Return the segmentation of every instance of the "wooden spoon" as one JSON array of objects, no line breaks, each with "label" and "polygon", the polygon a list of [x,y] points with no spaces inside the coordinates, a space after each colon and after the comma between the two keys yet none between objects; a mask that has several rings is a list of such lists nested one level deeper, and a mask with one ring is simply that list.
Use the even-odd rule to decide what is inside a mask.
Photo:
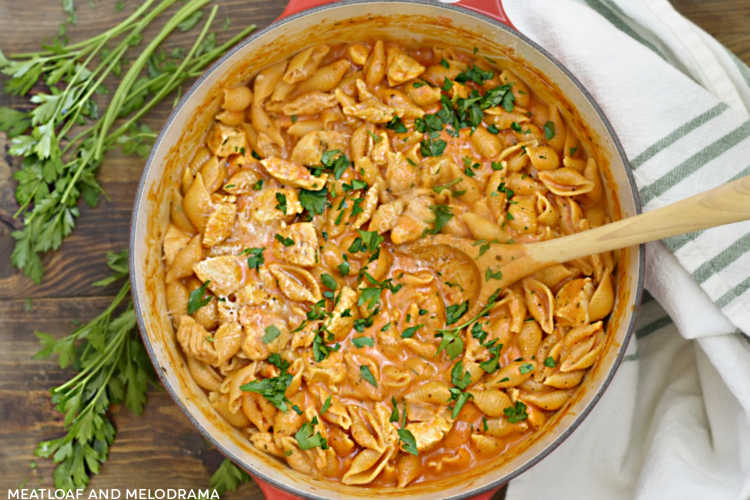
[{"label": "wooden spoon", "polygon": [[425,259],[433,267],[445,274],[454,275],[458,274],[455,257],[463,264],[467,261],[472,261],[476,267],[476,273],[463,273],[467,287],[478,291],[469,309],[469,313],[475,313],[486,304],[492,294],[543,268],[590,255],[626,247],[693,231],[750,219],[750,175],[732,182],[655,210],[623,219],[575,234],[539,242],[523,244],[485,244],[471,240],[443,234],[423,238],[406,248],[406,252]]}]

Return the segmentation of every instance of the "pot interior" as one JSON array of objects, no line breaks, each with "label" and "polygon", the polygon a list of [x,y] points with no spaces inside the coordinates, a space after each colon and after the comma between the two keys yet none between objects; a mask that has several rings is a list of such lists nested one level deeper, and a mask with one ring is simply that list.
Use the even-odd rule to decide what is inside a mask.
[{"label": "pot interior", "polygon": [[[176,341],[166,306],[161,241],[169,222],[170,197],[184,165],[189,161],[221,104],[221,88],[247,81],[261,69],[306,47],[320,42],[353,41],[377,38],[395,40],[403,44],[445,45],[448,39],[452,46],[484,55],[513,70],[543,99],[556,101],[565,117],[583,140],[595,145],[592,153],[603,171],[611,213],[622,217],[636,214],[640,208],[622,151],[605,119],[573,77],[536,46],[506,28],[479,15],[461,9],[426,2],[378,1],[364,3],[346,2],[320,8],[287,18],[254,35],[215,65],[188,92],[163,129],[147,163],[136,200],[131,231],[131,276],[140,328],[156,370],[166,387],[194,424],[231,459],[258,476],[295,493],[310,497],[372,497],[372,489],[316,480],[296,472],[253,447],[243,434],[214,412],[204,392],[193,382]],[[608,348],[585,378],[575,398],[532,439],[528,446],[512,457],[503,456],[461,475],[401,489],[380,488],[378,495],[403,498],[459,497],[501,484],[533,465],[562,441],[582,419],[604,390],[624,353],[632,326],[633,307],[640,297],[643,250],[635,248],[618,252],[617,300],[608,325]]]}]

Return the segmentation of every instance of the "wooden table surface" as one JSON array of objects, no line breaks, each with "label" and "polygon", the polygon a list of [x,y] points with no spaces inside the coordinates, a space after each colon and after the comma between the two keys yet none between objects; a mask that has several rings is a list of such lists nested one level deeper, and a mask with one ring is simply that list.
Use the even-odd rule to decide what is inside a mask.
[{"label": "wooden table surface", "polygon": [[[136,184],[144,163],[142,159],[109,154],[98,176],[109,198],[93,210],[83,206],[77,228],[60,250],[46,259],[47,274],[43,284],[36,286],[13,269],[7,259],[13,246],[9,233],[19,223],[11,217],[17,208],[14,201],[11,158],[7,154],[7,138],[0,132],[0,249],[0,417],[0,492],[19,487],[51,487],[52,465],[50,460],[34,458],[33,451],[37,442],[62,435],[61,419],[50,403],[48,389],[68,378],[69,374],[50,361],[32,360],[38,344],[32,332],[38,330],[56,335],[67,333],[74,322],[88,320],[108,304],[114,289],[96,289],[89,284],[106,275],[104,251],[126,249],[131,208]],[[195,431],[165,391],[152,390],[143,416],[137,417],[124,410],[113,410],[118,433],[106,464],[91,486],[100,488],[206,488],[210,475],[223,457]],[[0,0],[0,48],[6,53],[37,49],[41,42],[54,35],[63,16],[59,0]],[[750,58],[750,2],[746,0],[672,0],[677,9],[716,37],[748,64]],[[220,39],[227,38],[248,24],[264,27],[279,15],[286,0],[220,0],[219,29],[225,17],[231,14],[231,25],[220,33]],[[78,24],[69,31],[75,39],[87,37],[106,28],[126,16],[128,9],[117,13],[114,0],[94,0],[93,7],[84,0],[77,0]],[[147,123],[156,131],[160,128],[170,109],[169,104],[164,103],[148,115]],[[226,498],[263,498],[255,484],[248,484]],[[0,105],[24,108],[24,100],[0,94]],[[186,46],[196,33],[176,35],[169,43]]]}]

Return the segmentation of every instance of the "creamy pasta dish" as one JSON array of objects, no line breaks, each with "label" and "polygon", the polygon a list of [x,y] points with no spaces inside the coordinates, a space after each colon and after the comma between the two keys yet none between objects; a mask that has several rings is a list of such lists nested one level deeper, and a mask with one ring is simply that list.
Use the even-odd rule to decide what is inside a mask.
[{"label": "creamy pasta dish", "polygon": [[[168,308],[191,375],[219,414],[243,432],[254,446],[303,473],[352,485],[405,486],[457,474],[491,459],[518,452],[573,395],[606,343],[606,321],[614,303],[614,255],[607,253],[548,267],[492,295],[489,303],[473,309],[474,293],[460,280],[467,264],[409,250],[419,239],[442,233],[474,240],[478,256],[493,245],[545,240],[599,226],[609,220],[602,181],[591,148],[566,122],[555,103],[542,101],[516,74],[477,54],[438,47],[407,47],[377,40],[367,43],[313,46],[259,72],[247,85],[223,89],[223,105],[173,192],[170,224],[163,240]],[[500,279],[499,273],[488,268],[481,278],[487,282]]]}]

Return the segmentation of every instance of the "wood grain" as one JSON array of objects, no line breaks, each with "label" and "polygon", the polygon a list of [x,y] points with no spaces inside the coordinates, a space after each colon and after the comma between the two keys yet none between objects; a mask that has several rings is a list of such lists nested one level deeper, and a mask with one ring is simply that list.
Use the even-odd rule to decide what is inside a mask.
[{"label": "wood grain", "polygon": [[[0,302],[0,416],[4,424],[0,429],[0,491],[25,484],[29,487],[51,487],[52,461],[32,457],[36,442],[60,436],[62,427],[60,417],[49,402],[48,388],[66,380],[70,372],[58,368],[54,362],[31,359],[38,348],[34,329],[60,336],[70,330],[74,322],[88,320],[107,304],[114,289],[98,289],[90,286],[91,282],[106,275],[103,251],[124,249],[127,245],[129,220],[135,189],[144,161],[114,152],[108,155],[99,176],[108,196],[96,209],[83,208],[76,230],[59,251],[46,259],[47,277],[42,286],[35,286],[11,268],[7,259],[13,245],[9,233],[19,223],[11,217],[16,208],[13,198],[12,169],[5,136],[0,135]],[[223,458],[195,430],[165,392],[153,389],[143,417],[132,416],[126,409],[112,409],[118,435],[102,473],[94,479],[92,486],[103,488],[161,488],[166,487],[205,488],[210,474]],[[5,53],[37,50],[40,44],[55,35],[64,16],[59,0],[0,0],[0,48]],[[750,62],[750,4],[746,0],[672,0],[675,7],[718,38],[746,62]],[[285,0],[221,0],[216,26],[219,31],[219,40],[225,40],[250,23],[263,28],[279,15],[285,5]],[[72,40],[87,38],[126,17],[133,4],[127,1],[124,12],[116,12],[116,0],[93,0],[93,9],[86,0],[77,0],[78,25],[67,28]],[[161,127],[171,107],[170,99],[150,113],[145,121],[156,131]],[[226,498],[262,499],[260,491],[252,482]],[[195,32],[178,33],[168,41],[168,46],[187,46],[193,39]],[[0,106],[27,108],[26,100],[0,94]],[[227,16],[232,23],[226,30],[220,28]],[[152,27],[143,38],[148,39],[156,30]],[[31,298],[31,310],[27,310],[27,298]]]}]

